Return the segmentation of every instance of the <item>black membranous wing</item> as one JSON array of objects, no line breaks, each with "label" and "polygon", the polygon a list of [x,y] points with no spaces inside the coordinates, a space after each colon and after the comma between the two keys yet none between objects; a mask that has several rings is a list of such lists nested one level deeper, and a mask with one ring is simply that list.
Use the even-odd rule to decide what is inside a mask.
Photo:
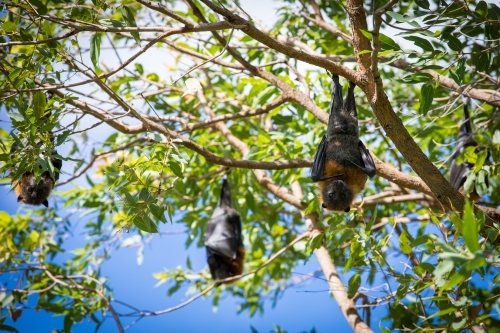
[{"label": "black membranous wing", "polygon": [[323,180],[324,168],[326,160],[326,144],[327,144],[326,140],[326,136],[323,136],[323,138],[319,146],[314,158],[313,164],[311,170],[311,178],[313,182],[317,182]]},{"label": "black membranous wing", "polygon": [[358,145],[359,149],[364,166],[358,166],[366,175],[370,177],[370,178],[375,176],[376,172],[375,164],[372,158],[370,153],[361,140],[358,143]]},{"label": "black membranous wing", "polygon": [[232,259],[236,258],[238,246],[241,242],[241,221],[238,213],[231,209],[220,207],[218,206],[215,210],[209,222],[205,236],[205,244],[207,249],[221,256]]},{"label": "black membranous wing", "polygon": [[464,106],[464,114],[462,122],[459,129],[459,134],[456,143],[456,147],[454,152],[452,156],[452,160],[450,170],[450,183],[455,189],[459,190],[466,180],[468,174],[473,167],[470,163],[464,162],[460,164],[457,163],[457,158],[464,152],[467,147],[472,146],[477,146],[477,142],[473,139],[473,135],[471,126],[471,122],[468,110],[468,106],[466,103]]}]

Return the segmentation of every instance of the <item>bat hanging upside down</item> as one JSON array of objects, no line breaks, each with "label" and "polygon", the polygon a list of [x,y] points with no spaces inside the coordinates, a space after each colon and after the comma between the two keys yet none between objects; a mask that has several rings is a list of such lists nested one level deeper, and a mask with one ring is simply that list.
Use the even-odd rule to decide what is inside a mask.
[{"label": "bat hanging upside down", "polygon": [[[238,212],[232,208],[230,188],[227,179],[223,179],[220,200],[209,222],[204,236],[208,263],[210,269],[211,275],[214,280],[220,280],[241,274],[243,270],[245,251],[243,246],[240,216]],[[231,283],[235,281],[227,281],[226,283]]]},{"label": "bat hanging upside down", "polygon": [[359,138],[357,112],[354,97],[355,84],[350,82],[345,104],[342,97],[342,88],[339,83],[338,75],[332,75],[333,84],[327,135],[323,137],[316,153],[311,171],[312,182],[318,182],[322,207],[328,210],[349,212],[352,202],[364,187],[368,176],[373,177],[376,172],[375,165],[370,153]]},{"label": "bat hanging upside down", "polygon": [[[50,176],[50,172],[48,171],[43,172],[38,183],[35,176],[32,172],[27,172],[23,174],[21,180],[16,184],[15,191],[18,196],[17,201],[32,205],[43,205],[48,208],[48,199],[55,184],[55,183],[59,178],[59,172],[62,166],[62,160],[56,158],[52,158],[51,162],[55,169],[54,172],[54,179]],[[20,149],[18,145],[14,143],[11,148],[10,152],[14,153]],[[57,154],[57,151],[53,150],[52,154]]]},{"label": "bat hanging upside down", "polygon": [[[460,164],[457,163],[457,159],[465,150],[469,146],[475,147],[479,144],[473,139],[473,135],[467,102],[464,105],[464,114],[462,123],[459,129],[459,134],[456,143],[456,149],[452,156],[452,161],[450,171],[450,183],[455,188],[463,195],[467,195],[465,192],[463,187],[468,175],[474,167],[474,164],[465,161]],[[471,200],[475,201],[479,200],[480,197],[475,190],[468,195]],[[486,178],[486,184],[488,184],[488,180]]]},{"label": "bat hanging upside down", "polygon": [[[54,179],[50,176],[50,172],[48,171],[43,172],[38,183],[35,176],[32,172],[25,172],[15,186],[15,191],[18,196],[16,201],[32,205],[43,205],[48,208],[48,199],[54,187],[55,183],[59,178],[59,174],[62,167],[62,160],[57,158],[52,158],[50,161],[54,168]],[[24,148],[15,143],[11,147],[10,154],[19,152]],[[53,150],[51,154],[53,155],[57,154],[57,150]],[[49,99],[52,97],[52,93],[47,93]],[[55,140],[52,135],[51,141]],[[23,144],[27,144],[27,142]]]}]

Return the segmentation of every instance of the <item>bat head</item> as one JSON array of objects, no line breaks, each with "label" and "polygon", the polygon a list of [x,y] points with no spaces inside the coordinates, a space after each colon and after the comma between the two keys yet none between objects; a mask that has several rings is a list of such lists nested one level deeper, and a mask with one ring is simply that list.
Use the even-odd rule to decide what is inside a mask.
[{"label": "bat head", "polygon": [[321,194],[323,200],[322,207],[328,210],[333,211],[338,211],[349,212],[351,203],[353,199],[353,195],[351,190],[343,180],[335,180],[328,185],[329,186],[324,187]]},{"label": "bat head", "polygon": [[18,196],[17,201],[20,202],[21,201],[26,204],[37,205],[43,204],[44,206],[48,207],[48,203],[47,199],[52,191],[54,184],[54,182],[47,172],[43,174],[38,184],[34,175],[29,173],[23,175],[20,183],[16,189]]}]

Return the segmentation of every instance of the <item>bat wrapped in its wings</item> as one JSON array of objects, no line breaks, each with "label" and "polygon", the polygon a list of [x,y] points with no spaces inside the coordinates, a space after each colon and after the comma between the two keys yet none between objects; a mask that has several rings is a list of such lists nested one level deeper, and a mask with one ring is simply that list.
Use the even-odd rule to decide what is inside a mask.
[{"label": "bat wrapped in its wings", "polygon": [[[242,236],[241,222],[239,213],[232,208],[230,188],[227,179],[223,179],[220,200],[214,211],[213,215],[210,219],[204,236],[208,263],[212,278],[215,280],[220,280],[239,275],[243,272],[243,268],[245,252],[243,245]],[[229,281],[225,283],[230,283],[234,281]]]},{"label": "bat wrapped in its wings", "polygon": [[[33,172],[25,172],[15,186],[15,192],[17,195],[17,201],[32,205],[43,205],[48,208],[48,199],[54,187],[55,183],[59,178],[59,174],[62,167],[62,160],[54,157],[50,161],[54,168],[54,178],[52,178],[49,171],[44,171],[41,176],[38,182]],[[17,143],[14,143],[11,148],[10,153],[13,154],[20,152],[27,147],[20,147]],[[53,150],[50,155],[56,155],[57,151]],[[51,98],[52,94],[48,93],[48,98]],[[40,164],[32,167],[36,167],[41,168]],[[23,141],[23,145],[29,143]],[[53,142],[54,138],[52,136],[51,141]]]},{"label": "bat wrapped in its wings", "polygon": [[368,176],[373,177],[376,172],[375,165],[370,153],[359,138],[359,134],[357,112],[354,97],[355,84],[351,82],[348,90],[347,97],[344,104],[342,96],[342,89],[337,75],[332,75],[333,85],[327,134],[323,138],[316,153],[311,171],[311,178],[313,182],[318,182],[322,207],[328,210],[349,212],[352,203],[356,196],[364,187]]},{"label": "bat wrapped in its wings", "polygon": [[[468,103],[464,103],[464,114],[462,122],[459,129],[459,134],[456,143],[456,149],[452,156],[452,161],[450,171],[450,182],[453,187],[460,191],[461,195],[466,195],[463,187],[468,175],[474,167],[474,164],[465,161],[459,165],[457,162],[457,158],[464,152],[467,147],[475,147],[479,144],[474,140],[469,113]],[[480,197],[475,190],[469,194],[470,200],[477,201]],[[486,184],[489,182],[486,178]]]}]

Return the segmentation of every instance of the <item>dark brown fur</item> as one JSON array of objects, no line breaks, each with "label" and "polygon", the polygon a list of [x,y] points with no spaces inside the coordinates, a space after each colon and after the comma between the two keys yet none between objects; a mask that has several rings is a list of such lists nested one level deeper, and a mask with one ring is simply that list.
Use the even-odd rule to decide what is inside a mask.
[{"label": "dark brown fur", "polygon": [[336,174],[343,174],[334,178],[319,182],[318,187],[320,188],[320,199],[324,202],[323,196],[321,194],[323,194],[326,187],[334,181],[339,180],[349,185],[351,195],[353,200],[363,189],[367,180],[367,175],[362,171],[358,168],[351,167],[347,167],[338,163],[334,161],[328,161],[325,166],[325,171],[324,173],[326,177],[332,176]]},{"label": "dark brown fur", "polygon": [[[211,269],[211,271],[216,272],[213,277],[216,280],[223,280],[235,276],[241,275],[243,272],[245,255],[245,251],[244,246],[240,245],[237,250],[237,255],[235,259],[228,258],[215,254],[208,258],[208,263]],[[235,282],[235,280],[229,280],[226,281],[221,282],[225,284],[230,284]]]},{"label": "dark brown fur", "polygon": [[[48,199],[54,187],[55,183],[59,178],[59,173],[62,167],[62,160],[57,158],[52,158],[51,162],[54,168],[54,178],[50,177],[50,172],[46,171],[42,173],[38,182],[38,184],[36,178],[32,172],[26,172],[22,175],[21,180],[15,184],[15,192],[17,195],[17,201],[32,205],[43,205],[48,208]],[[19,152],[27,143],[25,142],[20,146],[15,142],[11,148],[10,153],[14,154]],[[52,97],[52,93],[47,91],[47,101]],[[53,133],[49,132],[51,139],[52,143],[54,139]],[[57,154],[57,150],[53,150],[52,154]],[[47,115],[41,119],[46,119]],[[36,166],[40,168],[42,166]],[[16,171],[13,168],[12,171]]]},{"label": "dark brown fur", "polygon": [[50,173],[46,171],[41,176],[40,180],[37,185],[35,176],[31,173],[25,173],[22,177],[20,181],[15,188],[15,192],[18,196],[17,201],[20,202],[20,201],[26,204],[37,205],[43,205],[48,208],[48,199],[54,187],[55,181],[50,177]]},{"label": "dark brown fur", "polygon": [[464,152],[467,147],[477,147],[478,145],[474,139],[471,125],[471,121],[468,109],[467,101],[464,105],[464,113],[462,122],[459,129],[459,134],[456,143],[456,149],[452,157],[452,161],[450,169],[450,183],[455,188],[464,196],[468,196],[470,200],[477,202],[480,198],[475,188],[471,193],[467,194],[464,189],[464,184],[470,172],[472,172],[474,165],[465,161],[459,165],[457,162],[457,158]]},{"label": "dark brown fur", "polygon": [[[208,263],[211,275],[214,280],[222,280],[242,274],[244,265],[245,251],[243,246],[241,221],[239,213],[232,207],[230,188],[227,179],[223,179],[223,183],[219,203],[216,207],[208,224],[205,233],[205,243]],[[235,282],[235,278],[222,282],[227,284]]]},{"label": "dark brown fur", "polygon": [[320,190],[319,197],[322,207],[331,211],[341,211],[348,212],[356,196],[361,192],[365,185],[368,176],[372,177],[376,174],[373,160],[359,138],[357,112],[353,93],[355,85],[351,83],[349,87],[345,104],[342,97],[342,88],[339,83],[338,76],[332,75],[333,86],[327,134],[319,146],[316,154],[311,173],[312,180],[318,184]]}]

